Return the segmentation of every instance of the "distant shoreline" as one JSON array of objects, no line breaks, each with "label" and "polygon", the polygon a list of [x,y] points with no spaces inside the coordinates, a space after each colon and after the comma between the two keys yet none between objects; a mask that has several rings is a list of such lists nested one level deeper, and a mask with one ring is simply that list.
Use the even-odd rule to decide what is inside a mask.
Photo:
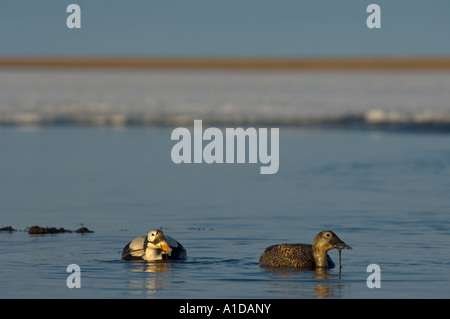
[{"label": "distant shoreline", "polygon": [[93,57],[0,57],[0,68],[67,68],[90,69],[152,69],[163,70],[167,69],[186,70],[280,70],[284,71],[319,70],[414,70],[450,71],[450,57],[406,57],[342,58],[209,58],[169,58]]}]

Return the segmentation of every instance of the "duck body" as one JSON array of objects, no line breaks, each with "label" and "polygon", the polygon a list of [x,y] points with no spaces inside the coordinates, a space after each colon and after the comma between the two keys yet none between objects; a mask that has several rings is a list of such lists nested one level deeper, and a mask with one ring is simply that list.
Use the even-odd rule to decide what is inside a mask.
[{"label": "duck body", "polygon": [[327,268],[333,268],[335,265],[332,259],[327,253],[327,251],[334,248],[337,249],[353,249],[347,245],[335,234],[331,231],[322,231],[315,237],[313,244],[280,244],[267,247],[260,257],[260,266],[268,268],[289,268],[304,269]]},{"label": "duck body", "polygon": [[[316,264],[313,253],[311,244],[289,244],[285,243],[283,244],[273,245],[266,248],[260,258],[260,263],[262,267],[281,268],[299,268],[312,269],[316,268]],[[326,258],[327,264],[326,268],[334,268],[335,264],[329,255],[327,253]]]},{"label": "duck body", "polygon": [[125,246],[122,251],[122,260],[141,260],[146,261],[169,260],[171,259],[176,260],[186,259],[187,255],[186,249],[177,241],[171,237],[166,235],[160,229],[151,230],[147,235],[137,237]]}]

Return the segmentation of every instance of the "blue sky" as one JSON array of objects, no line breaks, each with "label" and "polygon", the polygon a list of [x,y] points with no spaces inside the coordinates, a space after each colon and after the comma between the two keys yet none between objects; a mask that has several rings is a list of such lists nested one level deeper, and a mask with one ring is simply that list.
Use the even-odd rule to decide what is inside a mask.
[{"label": "blue sky", "polygon": [[[398,55],[421,56],[450,55],[450,0],[309,0],[128,0],[2,0],[0,7],[0,56],[76,56],[80,55],[95,56],[258,56],[304,57],[343,56],[389,56]],[[371,2],[381,6],[381,29],[368,29],[366,25],[366,8]],[[69,29],[66,25],[66,8],[73,2],[81,7],[81,29]]]}]

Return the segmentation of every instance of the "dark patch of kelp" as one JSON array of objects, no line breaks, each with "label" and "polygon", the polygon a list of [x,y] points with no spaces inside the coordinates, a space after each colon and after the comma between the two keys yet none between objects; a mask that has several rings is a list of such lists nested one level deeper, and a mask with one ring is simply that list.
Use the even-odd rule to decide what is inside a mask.
[{"label": "dark patch of kelp", "polygon": [[[42,227],[35,225],[28,228],[28,233],[32,235],[52,234],[65,233],[72,233],[72,232],[85,234],[83,233],[92,233],[94,232],[88,229],[88,228],[83,226],[79,228],[74,231],[66,229],[62,227],[56,228],[58,227]],[[9,232],[13,232],[18,230],[15,229],[11,226],[6,226],[1,228],[0,227],[0,231]]]}]

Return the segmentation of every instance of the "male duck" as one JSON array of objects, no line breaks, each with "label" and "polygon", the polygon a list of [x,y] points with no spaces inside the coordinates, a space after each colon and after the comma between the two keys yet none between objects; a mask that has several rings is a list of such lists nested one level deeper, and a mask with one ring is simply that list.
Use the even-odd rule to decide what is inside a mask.
[{"label": "male duck", "polygon": [[327,253],[328,250],[335,248],[339,250],[344,249],[353,249],[346,244],[332,231],[327,230],[319,233],[315,238],[312,245],[308,244],[280,244],[267,247],[260,257],[260,264],[262,267],[275,268],[301,268],[305,269],[326,268],[333,268],[335,265],[331,258]]},{"label": "male duck", "polygon": [[150,261],[172,259],[185,259],[187,255],[185,248],[177,241],[171,237],[166,235],[159,229],[153,229],[145,236],[141,236],[134,239],[123,248],[122,255],[122,260],[139,260]]}]

